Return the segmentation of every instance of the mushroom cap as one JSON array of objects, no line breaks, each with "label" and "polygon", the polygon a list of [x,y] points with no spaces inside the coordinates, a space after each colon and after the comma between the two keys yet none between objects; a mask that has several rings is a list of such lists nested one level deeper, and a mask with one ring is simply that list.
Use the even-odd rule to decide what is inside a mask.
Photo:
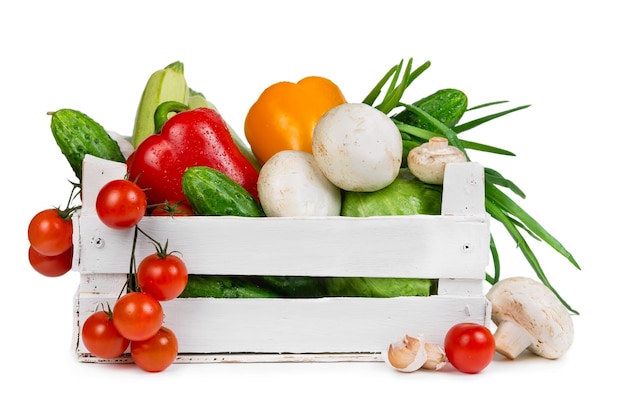
[{"label": "mushroom cap", "polygon": [[443,184],[445,168],[448,163],[468,161],[465,155],[459,148],[449,145],[447,139],[442,137],[432,137],[429,141],[414,148],[407,154],[407,164],[410,172],[422,182],[430,184]]},{"label": "mushroom cap", "polygon": [[525,277],[513,277],[498,281],[485,295],[492,305],[492,321],[497,325],[506,322],[513,322],[524,328],[531,337],[531,343],[526,349],[545,358],[555,359],[563,355],[572,344],[574,335],[573,321],[567,309],[550,289],[541,282]]},{"label": "mushroom cap", "polygon": [[389,116],[374,107],[361,103],[344,103],[331,109],[323,115],[314,128],[312,140],[312,153],[320,170],[333,184],[344,190],[368,192],[377,191],[391,184],[398,175],[402,161],[403,150],[401,133]]}]

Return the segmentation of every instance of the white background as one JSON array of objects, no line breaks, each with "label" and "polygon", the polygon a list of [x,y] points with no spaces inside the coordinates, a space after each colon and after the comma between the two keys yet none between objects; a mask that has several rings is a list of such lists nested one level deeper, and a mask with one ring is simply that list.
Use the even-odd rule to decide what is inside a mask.
[{"label": "white background", "polygon": [[[53,2],[8,2],[0,13],[0,109],[4,205],[2,299],[0,306],[1,340],[1,416],[20,416],[57,411],[64,416],[106,416],[148,411],[155,416],[197,416],[257,414],[319,416],[373,416],[439,414],[473,416],[548,416],[547,410],[566,417],[574,412],[617,417],[625,370],[623,360],[624,240],[622,167],[624,147],[624,30],[618,1],[518,2],[458,1],[318,2],[259,1],[202,2],[174,1],[88,3],[57,0]],[[528,195],[522,205],[572,252],[582,268],[581,272],[543,244],[531,242],[555,288],[582,314],[575,317],[576,341],[564,357],[554,362],[526,354],[512,362],[499,357],[479,375],[466,375],[450,370],[434,373],[399,374],[380,363],[304,364],[234,364],[174,365],[162,373],[148,374],[131,365],[115,366],[78,363],[71,349],[72,299],[80,278],[73,272],[54,280],[38,275],[28,266],[26,228],[31,217],[39,210],[66,203],[72,173],[50,134],[47,112],[68,106],[83,111],[111,130],[130,134],[138,101],[149,74],[177,59],[184,62],[188,84],[204,93],[241,134],[246,111],[266,86],[281,80],[296,81],[308,75],[322,75],[338,83],[349,101],[361,101],[383,74],[396,63],[413,56],[416,66],[429,59],[433,64],[409,92],[416,100],[443,87],[464,89],[472,105],[504,99],[512,106],[532,104],[528,109],[468,132],[466,138],[514,150],[516,157],[471,156],[517,182]],[[503,277],[534,274],[506,233],[493,226],[503,260]]]}]

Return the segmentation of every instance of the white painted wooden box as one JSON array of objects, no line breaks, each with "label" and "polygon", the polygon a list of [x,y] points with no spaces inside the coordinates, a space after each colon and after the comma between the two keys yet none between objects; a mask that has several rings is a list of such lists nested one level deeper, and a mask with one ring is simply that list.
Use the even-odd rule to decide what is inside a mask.
[{"label": "white painted wooden box", "polygon": [[[164,325],[175,331],[179,344],[179,355],[176,362],[347,361],[381,361],[381,351],[404,334],[422,335],[430,342],[441,345],[447,330],[456,323],[468,321],[489,325],[491,307],[484,294],[483,285],[489,260],[490,219],[484,208],[484,172],[480,163],[449,164],[445,175],[442,216],[425,215],[359,218],[339,217],[273,218],[215,217],[144,217],[140,227],[159,242],[169,241],[169,249],[180,252],[191,273],[252,275],[414,277],[438,279],[438,294],[426,297],[368,298],[250,299],[180,298],[162,303],[165,313]],[[85,319],[104,302],[113,305],[122,288],[129,270],[133,232],[110,229],[100,222],[95,211],[95,199],[100,188],[110,180],[124,177],[126,165],[87,156],[84,162],[82,208],[74,219],[74,270],[80,273],[80,284],[75,297],[74,339],[79,362],[131,362],[129,355],[113,360],[103,360],[90,355],[81,341],[80,330]],[[153,252],[155,247],[140,234],[135,252],[137,260]]]}]

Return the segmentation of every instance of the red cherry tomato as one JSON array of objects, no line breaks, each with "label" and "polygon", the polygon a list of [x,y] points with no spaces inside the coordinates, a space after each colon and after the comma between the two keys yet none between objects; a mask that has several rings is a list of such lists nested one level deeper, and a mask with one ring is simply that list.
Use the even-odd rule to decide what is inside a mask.
[{"label": "red cherry tomato", "polygon": [[30,246],[28,252],[29,264],[39,273],[48,277],[59,277],[71,270],[73,255],[73,246],[72,246],[62,254],[51,256],[47,256],[40,253]]},{"label": "red cherry tomato", "polygon": [[96,311],[86,319],[81,329],[81,334],[83,342],[88,351],[97,357],[105,359],[112,359],[120,356],[125,352],[131,342],[122,336],[115,327],[110,313],[103,311]]},{"label": "red cherry tomato", "polygon": [[164,370],[174,362],[178,354],[178,342],[174,333],[169,329],[165,327],[161,327],[157,333],[152,337],[143,341],[131,341],[131,356],[136,364],[144,370],[151,372],[159,372]]},{"label": "red cherry tomato", "polygon": [[195,214],[189,203],[185,202],[179,202],[173,205],[167,204],[163,204],[156,207],[152,210],[151,215],[154,216],[194,216]]},{"label": "red cherry tomato", "polygon": [[122,336],[132,341],[141,340],[145,340],[155,335],[162,325],[164,317],[163,309],[159,301],[151,295],[143,292],[132,292],[124,295],[118,299],[113,308],[113,312],[112,317],[115,327]]},{"label": "red cherry tomato", "polygon": [[28,238],[31,245],[37,252],[45,256],[55,256],[66,252],[72,245],[72,240],[73,228],[71,219],[64,219],[61,215],[58,209],[50,208],[42,211],[36,214],[29,223],[28,230]]},{"label": "red cherry tomato", "polygon": [[158,253],[154,253],[143,259],[138,266],[136,275],[137,283],[143,292],[150,294],[160,301],[165,301],[173,299],[179,296],[186,287],[188,279],[188,272],[185,263],[177,256],[171,253],[164,255]]},{"label": "red cherry tomato", "polygon": [[146,196],[142,189],[136,184],[128,180],[122,179],[118,179],[105,184],[98,194],[96,201],[96,211],[101,221],[106,225],[114,229],[124,229],[136,226],[146,213],[147,205]]},{"label": "red cherry tomato", "polygon": [[488,366],[492,360],[495,354],[495,340],[490,330],[486,327],[482,325],[474,323],[459,323],[450,328],[445,337],[444,344],[444,349],[450,364],[460,371],[466,373],[478,373]]}]

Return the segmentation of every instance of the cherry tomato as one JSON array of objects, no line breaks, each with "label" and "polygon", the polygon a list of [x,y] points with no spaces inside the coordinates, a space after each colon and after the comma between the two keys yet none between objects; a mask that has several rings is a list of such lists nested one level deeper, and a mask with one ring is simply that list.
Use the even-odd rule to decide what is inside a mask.
[{"label": "cherry tomato", "polygon": [[43,275],[49,277],[59,277],[71,270],[73,255],[73,245],[67,250],[59,255],[49,256],[44,255],[35,250],[31,245],[28,251],[28,258],[30,263],[34,270]]},{"label": "cherry tomato", "polygon": [[124,229],[136,226],[146,213],[147,203],[145,194],[141,188],[136,184],[128,180],[122,179],[118,179],[105,184],[98,194],[96,201],[96,211],[101,221],[106,225],[114,229]]},{"label": "cherry tomato", "polygon": [[163,309],[159,301],[151,295],[143,292],[131,292],[124,295],[118,299],[113,308],[113,312],[112,317],[115,327],[122,336],[132,341],[148,339],[154,335],[162,325],[164,317]]},{"label": "cherry tomato", "polygon": [[185,202],[179,202],[172,205],[167,203],[158,206],[153,209],[151,213],[152,216],[194,216],[195,214],[189,203]]},{"label": "cherry tomato", "polygon": [[150,294],[160,301],[165,301],[173,299],[179,296],[186,287],[188,279],[188,272],[185,263],[177,256],[171,253],[163,255],[159,253],[154,253],[143,259],[138,266],[136,276],[138,284],[142,291]]},{"label": "cherry tomato", "polygon": [[110,313],[105,311],[96,311],[87,318],[84,323],[81,330],[81,334],[83,342],[88,351],[97,357],[105,359],[112,359],[120,356],[125,352],[131,342],[122,336],[115,327]]},{"label": "cherry tomato", "polygon": [[31,220],[28,227],[28,238],[31,245],[36,251],[45,256],[55,256],[66,252],[72,245],[72,240],[73,228],[71,219],[64,219],[57,208],[50,208],[42,211],[36,214]]},{"label": "cherry tomato", "polygon": [[479,372],[488,366],[492,360],[495,354],[495,340],[490,330],[486,327],[482,325],[474,323],[459,323],[450,328],[447,333],[444,340],[444,349],[449,362],[457,369],[462,372],[474,374]]},{"label": "cherry tomato", "polygon": [[169,329],[165,327],[161,327],[156,334],[147,340],[131,342],[131,356],[134,362],[142,369],[151,372],[159,372],[164,370],[174,362],[178,354],[178,342],[174,333]]}]

